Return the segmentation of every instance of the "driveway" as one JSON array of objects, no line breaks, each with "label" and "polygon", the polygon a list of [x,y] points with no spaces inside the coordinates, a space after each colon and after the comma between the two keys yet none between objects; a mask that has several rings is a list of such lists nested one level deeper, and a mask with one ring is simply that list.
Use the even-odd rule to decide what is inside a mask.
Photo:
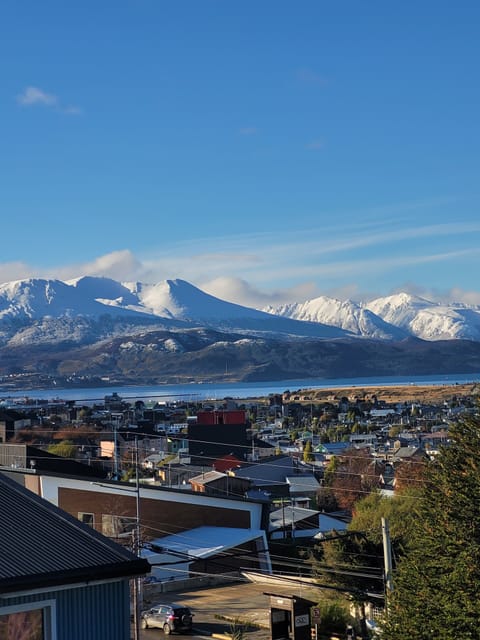
[{"label": "driveway", "polygon": [[[293,596],[308,598],[312,597],[312,592],[302,587],[294,587],[294,593],[291,586],[286,587],[282,586],[251,583],[237,583],[224,586],[196,589],[188,591],[179,591],[155,596],[157,601],[174,602],[188,606],[194,614],[194,629],[204,635],[229,633],[233,621],[248,623],[245,636],[247,640],[251,637],[257,640],[270,640],[271,636],[270,627],[270,598],[264,593],[273,593],[277,595]],[[144,604],[145,608],[156,603],[149,599],[149,593],[146,587],[144,595]],[[160,632],[159,637],[164,634]]]}]

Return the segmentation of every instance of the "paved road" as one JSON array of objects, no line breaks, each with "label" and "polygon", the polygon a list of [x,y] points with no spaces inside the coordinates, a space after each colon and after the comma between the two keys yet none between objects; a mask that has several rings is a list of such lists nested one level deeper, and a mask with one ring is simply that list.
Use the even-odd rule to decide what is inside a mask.
[{"label": "paved road", "polygon": [[[310,599],[313,593],[299,587],[292,594],[292,587],[274,586],[262,584],[242,583],[238,584],[176,592],[155,596],[156,601],[175,602],[188,606],[195,615],[194,620],[195,635],[206,635],[228,633],[231,629],[232,621],[248,622],[251,626],[246,629],[246,640],[270,640],[271,634],[269,626],[270,618],[270,598],[264,593],[274,593],[278,595],[293,595]],[[141,640],[151,640],[163,638],[164,634],[159,630],[141,630]],[[149,601],[149,594],[147,590],[144,595],[144,606],[154,605],[155,601]]]}]

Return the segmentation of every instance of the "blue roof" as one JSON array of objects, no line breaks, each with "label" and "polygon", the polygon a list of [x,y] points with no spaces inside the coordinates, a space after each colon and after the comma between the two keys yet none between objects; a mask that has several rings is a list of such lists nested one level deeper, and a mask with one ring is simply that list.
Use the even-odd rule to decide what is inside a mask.
[{"label": "blue roof", "polygon": [[332,443],[323,443],[317,447],[313,450],[318,453],[323,453],[327,455],[331,455],[338,454],[342,452],[348,448],[351,447],[351,443],[347,442],[336,442]]}]

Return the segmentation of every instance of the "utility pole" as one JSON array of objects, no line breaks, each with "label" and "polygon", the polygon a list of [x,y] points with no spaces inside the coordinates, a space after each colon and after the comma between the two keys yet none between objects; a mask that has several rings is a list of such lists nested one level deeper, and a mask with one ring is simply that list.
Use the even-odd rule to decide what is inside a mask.
[{"label": "utility pole", "polygon": [[393,591],[392,570],[392,557],[390,533],[388,520],[385,518],[381,518],[382,528],[382,532],[384,555],[384,571],[386,592],[387,604],[388,606],[388,595]]},{"label": "utility pole", "polygon": [[[134,636],[134,640],[140,640],[140,596],[139,592],[140,588],[140,578],[136,576],[133,580],[133,596]],[[133,536],[134,552],[139,556],[139,543],[137,537],[137,529],[132,532]]]},{"label": "utility pole", "polygon": [[[138,453],[138,440],[135,436],[135,467],[136,489],[136,526],[133,532],[133,539],[134,543],[133,547],[134,553],[138,556],[140,556],[141,547],[140,530],[140,491],[138,466],[139,462]],[[141,597],[141,585],[139,577],[135,577],[133,581],[134,619],[134,640],[140,640],[140,623]]]},{"label": "utility pole", "polygon": [[116,418],[112,420],[114,440],[114,450],[113,454],[114,460],[114,479],[118,481],[118,439],[117,435],[118,423]]}]

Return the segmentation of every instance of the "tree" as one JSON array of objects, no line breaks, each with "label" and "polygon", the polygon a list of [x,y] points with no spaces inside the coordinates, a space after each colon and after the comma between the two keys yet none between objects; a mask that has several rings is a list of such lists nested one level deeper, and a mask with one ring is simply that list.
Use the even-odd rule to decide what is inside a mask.
[{"label": "tree", "polygon": [[451,442],[425,470],[425,486],[421,489],[419,499],[415,502],[413,527],[407,552],[393,575],[394,589],[389,600],[388,613],[383,635],[384,640],[450,640],[454,638],[479,639],[480,601],[477,594],[480,581],[480,454],[480,418],[470,417],[462,420],[451,428]]},{"label": "tree", "polygon": [[339,533],[332,531],[329,538],[322,541],[314,550],[314,556],[312,560],[312,569],[319,582],[329,583],[352,594],[360,595],[369,592],[383,593],[383,557],[382,550],[362,533]]},{"label": "tree", "polygon": [[365,532],[368,540],[377,546],[379,555],[383,555],[382,517],[389,521],[390,537],[395,557],[402,555],[411,537],[411,532],[414,525],[414,516],[411,508],[419,498],[420,487],[406,488],[400,492],[396,492],[393,497],[385,497],[377,490],[355,503],[354,514],[348,528],[350,532],[360,531]]},{"label": "tree", "polygon": [[304,462],[311,462],[315,460],[315,457],[313,453],[311,440],[308,440],[305,445],[303,451],[303,458]]},{"label": "tree", "polygon": [[401,433],[404,428],[402,425],[392,425],[389,430],[387,435],[391,438],[396,438]]},{"label": "tree", "polygon": [[81,420],[85,420],[91,416],[93,412],[91,408],[89,407],[83,407],[79,410],[78,414],[78,418]]},{"label": "tree", "polygon": [[48,446],[47,451],[52,454],[62,457],[73,459],[76,457],[76,452],[77,448],[75,444],[70,440],[63,440],[62,442]]},{"label": "tree", "polygon": [[334,476],[336,472],[340,466],[340,459],[338,456],[332,455],[325,468],[324,473],[324,486],[331,486]]},{"label": "tree", "polygon": [[339,464],[333,475],[330,485],[341,508],[351,510],[357,500],[364,497],[373,490],[378,488],[380,484],[380,472],[367,450],[348,449],[346,452],[338,457]]},{"label": "tree", "polygon": [[405,488],[420,489],[424,482],[423,478],[427,463],[427,458],[415,458],[410,460],[405,460],[397,464],[395,468],[395,491],[402,492]]}]

